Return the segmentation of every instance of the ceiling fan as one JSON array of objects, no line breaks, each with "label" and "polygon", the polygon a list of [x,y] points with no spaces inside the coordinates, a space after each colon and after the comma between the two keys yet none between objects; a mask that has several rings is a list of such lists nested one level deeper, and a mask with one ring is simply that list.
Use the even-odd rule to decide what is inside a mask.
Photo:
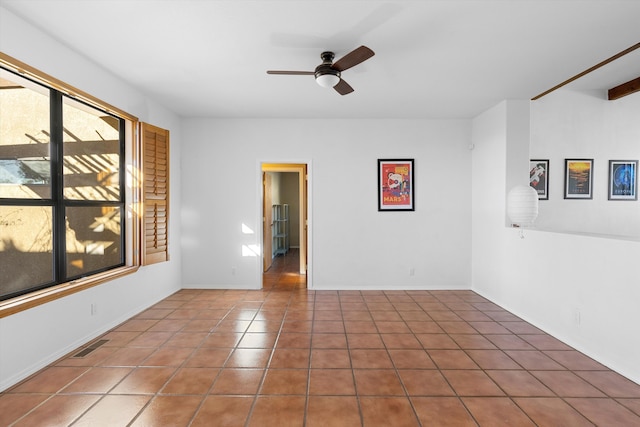
[{"label": "ceiling fan", "polygon": [[355,90],[345,81],[341,77],[342,72],[356,65],[357,65],[374,56],[374,52],[366,46],[360,46],[347,54],[333,64],[335,53],[328,51],[323,52],[320,56],[323,62],[316,67],[315,71],[290,71],[268,70],[266,74],[285,75],[314,75],[317,83],[323,87],[329,88],[333,87],[339,94],[344,95],[351,93]]}]

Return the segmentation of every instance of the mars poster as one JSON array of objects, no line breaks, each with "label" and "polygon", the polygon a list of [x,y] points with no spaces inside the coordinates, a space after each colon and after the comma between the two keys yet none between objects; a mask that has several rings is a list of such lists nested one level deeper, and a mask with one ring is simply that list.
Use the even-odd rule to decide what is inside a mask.
[{"label": "mars poster", "polygon": [[378,211],[399,211],[403,210],[414,211],[414,163],[413,159],[380,159],[378,162]]}]

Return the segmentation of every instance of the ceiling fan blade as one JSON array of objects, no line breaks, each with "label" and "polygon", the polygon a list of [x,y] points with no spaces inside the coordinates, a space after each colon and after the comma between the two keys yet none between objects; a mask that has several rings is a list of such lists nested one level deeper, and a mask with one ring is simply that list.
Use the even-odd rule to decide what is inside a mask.
[{"label": "ceiling fan blade", "polygon": [[354,50],[344,56],[333,64],[331,68],[332,68],[341,72],[361,63],[370,58],[375,54],[372,50],[365,46],[360,46]]},{"label": "ceiling fan blade", "polygon": [[291,71],[273,70],[269,70],[268,69],[267,74],[280,75],[314,75],[314,71]]},{"label": "ceiling fan blade", "polygon": [[339,94],[344,95],[348,94],[354,91],[354,90],[347,82],[342,79],[340,79],[340,80],[334,87],[334,88]]}]

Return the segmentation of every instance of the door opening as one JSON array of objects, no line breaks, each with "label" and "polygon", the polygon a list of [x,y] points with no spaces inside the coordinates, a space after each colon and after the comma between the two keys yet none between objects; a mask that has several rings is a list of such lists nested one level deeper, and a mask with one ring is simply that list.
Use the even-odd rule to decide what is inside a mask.
[{"label": "door opening", "polygon": [[263,229],[263,252],[263,264],[262,283],[263,289],[272,287],[285,288],[306,288],[308,284],[307,276],[308,268],[308,215],[307,164],[262,163],[262,180],[263,200],[262,207]]}]

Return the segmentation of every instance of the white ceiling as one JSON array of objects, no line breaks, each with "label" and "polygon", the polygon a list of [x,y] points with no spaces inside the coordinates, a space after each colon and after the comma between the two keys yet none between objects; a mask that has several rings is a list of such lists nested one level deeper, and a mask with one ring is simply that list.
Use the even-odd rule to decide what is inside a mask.
[{"label": "white ceiling", "polygon": [[[504,99],[529,99],[640,41],[640,0],[503,0],[389,1],[339,0],[249,0],[0,0],[1,5],[131,84],[180,115],[191,117],[381,118],[471,118]],[[337,59],[363,43],[377,53],[373,58],[343,73],[343,77],[356,91],[343,97],[333,90],[320,88],[310,76],[266,75],[268,69],[312,71],[320,62],[321,51],[334,50]],[[635,61],[614,78],[620,79],[640,77],[640,61]],[[606,78],[604,84],[615,86],[628,80],[610,82]],[[595,78],[591,85],[602,85],[604,80]]]}]

